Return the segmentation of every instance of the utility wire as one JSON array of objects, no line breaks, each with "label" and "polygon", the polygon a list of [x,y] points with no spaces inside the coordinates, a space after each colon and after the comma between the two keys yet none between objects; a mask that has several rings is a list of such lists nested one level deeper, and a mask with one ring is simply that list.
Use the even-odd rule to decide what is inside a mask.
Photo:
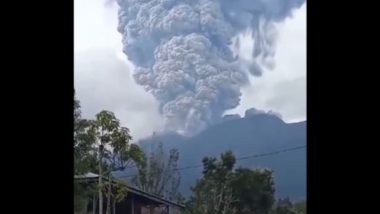
[{"label": "utility wire", "polygon": [[[267,153],[256,154],[247,156],[244,156],[236,158],[236,161],[243,160],[258,158],[262,157],[278,155],[278,154],[288,152],[303,149],[307,148],[306,147],[306,145],[301,145],[303,146],[298,146],[285,149],[271,152]],[[203,167],[203,164],[200,164],[196,165],[192,165],[184,167],[178,168],[176,169],[179,171],[190,169],[198,168]],[[118,176],[117,179],[122,178],[127,178],[136,176],[139,174],[134,174],[132,175]],[[130,168],[136,167],[134,166],[132,167],[127,167]]]}]

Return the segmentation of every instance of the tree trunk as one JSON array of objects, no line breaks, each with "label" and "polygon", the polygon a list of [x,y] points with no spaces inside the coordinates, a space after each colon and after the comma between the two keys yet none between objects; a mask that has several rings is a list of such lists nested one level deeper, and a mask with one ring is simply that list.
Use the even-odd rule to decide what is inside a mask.
[{"label": "tree trunk", "polygon": [[110,214],[111,210],[111,196],[112,182],[111,173],[109,173],[108,180],[109,178],[108,185],[107,201],[106,214]]},{"label": "tree trunk", "polygon": [[155,207],[152,205],[150,205],[150,214],[154,214]]},{"label": "tree trunk", "polygon": [[99,167],[99,214],[103,214],[103,198],[102,189],[103,191],[102,184],[102,158],[103,152],[101,148],[100,150]]},{"label": "tree trunk", "polygon": [[96,207],[97,203],[96,204],[97,200],[96,202],[96,196],[94,192],[93,199],[93,204],[92,213],[95,214],[96,214],[96,209],[97,205]]},{"label": "tree trunk", "polygon": [[117,201],[113,200],[113,210],[112,214],[116,214],[116,202]]}]

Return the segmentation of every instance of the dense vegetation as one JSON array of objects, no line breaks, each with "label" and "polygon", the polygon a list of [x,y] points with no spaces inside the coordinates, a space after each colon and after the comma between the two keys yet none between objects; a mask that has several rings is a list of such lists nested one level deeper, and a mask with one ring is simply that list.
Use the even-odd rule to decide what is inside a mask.
[{"label": "dense vegetation", "polygon": [[[187,199],[183,198],[178,192],[181,179],[178,163],[180,155],[177,149],[170,150],[169,155],[165,154],[161,143],[147,156],[138,145],[130,143],[132,137],[128,128],[121,126],[119,121],[111,111],[102,111],[96,115],[94,120],[89,120],[81,118],[80,103],[76,99],[74,105],[74,169],[75,175],[83,175],[90,172],[100,175],[96,185],[93,184],[74,182],[74,213],[87,213],[88,204],[92,201],[98,202],[92,206],[98,206],[99,214],[103,214],[103,210],[108,214],[114,213],[115,204],[127,197],[126,182],[114,179],[112,173],[132,167],[136,168],[137,175],[132,178],[130,183],[143,190],[164,198],[187,204],[183,214],[306,214],[306,201],[294,203],[287,198],[275,200],[275,185],[273,177],[273,171],[269,169],[256,169],[236,167],[236,159],[233,153],[229,151],[222,153],[219,159],[212,157],[202,158],[203,170],[202,175],[191,190],[193,195]],[[105,200],[106,207],[102,208]]]}]

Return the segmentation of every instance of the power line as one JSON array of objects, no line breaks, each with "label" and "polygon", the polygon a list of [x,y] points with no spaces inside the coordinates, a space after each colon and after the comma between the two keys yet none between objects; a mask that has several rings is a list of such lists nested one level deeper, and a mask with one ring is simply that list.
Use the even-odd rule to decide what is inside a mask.
[{"label": "power line", "polygon": [[[256,154],[254,155],[244,156],[236,158],[236,161],[258,158],[262,157],[278,155],[278,154],[288,152],[303,149],[307,148],[306,147],[306,145],[301,145],[303,146],[298,146],[285,149],[271,152],[267,153]],[[203,167],[203,164],[197,164],[199,165],[194,165],[178,168],[176,169],[179,171],[190,169],[198,168]],[[132,174],[134,175],[130,175],[120,176],[116,178],[127,178],[137,176],[137,174]],[[131,168],[133,167],[128,167]]]}]

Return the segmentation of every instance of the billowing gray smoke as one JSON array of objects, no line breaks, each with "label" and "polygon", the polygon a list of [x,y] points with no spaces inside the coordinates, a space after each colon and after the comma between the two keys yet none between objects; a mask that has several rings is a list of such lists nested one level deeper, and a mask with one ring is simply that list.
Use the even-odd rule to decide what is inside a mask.
[{"label": "billowing gray smoke", "polygon": [[[241,93],[239,88],[248,82],[248,74],[260,75],[264,66],[272,67],[276,37],[276,30],[273,23],[283,20],[291,14],[292,10],[300,7],[306,0],[117,0],[119,7],[119,23],[118,30],[123,36],[123,50],[130,60],[136,67],[134,76],[137,83],[143,86],[156,97],[160,104],[160,110],[165,119],[167,130],[180,131],[188,134],[192,134],[221,119],[224,112],[239,105]],[[251,32],[254,40],[254,47],[251,61],[245,63],[231,51],[232,40],[238,35],[245,32]],[[235,46],[239,46],[239,42],[235,42]]]}]

